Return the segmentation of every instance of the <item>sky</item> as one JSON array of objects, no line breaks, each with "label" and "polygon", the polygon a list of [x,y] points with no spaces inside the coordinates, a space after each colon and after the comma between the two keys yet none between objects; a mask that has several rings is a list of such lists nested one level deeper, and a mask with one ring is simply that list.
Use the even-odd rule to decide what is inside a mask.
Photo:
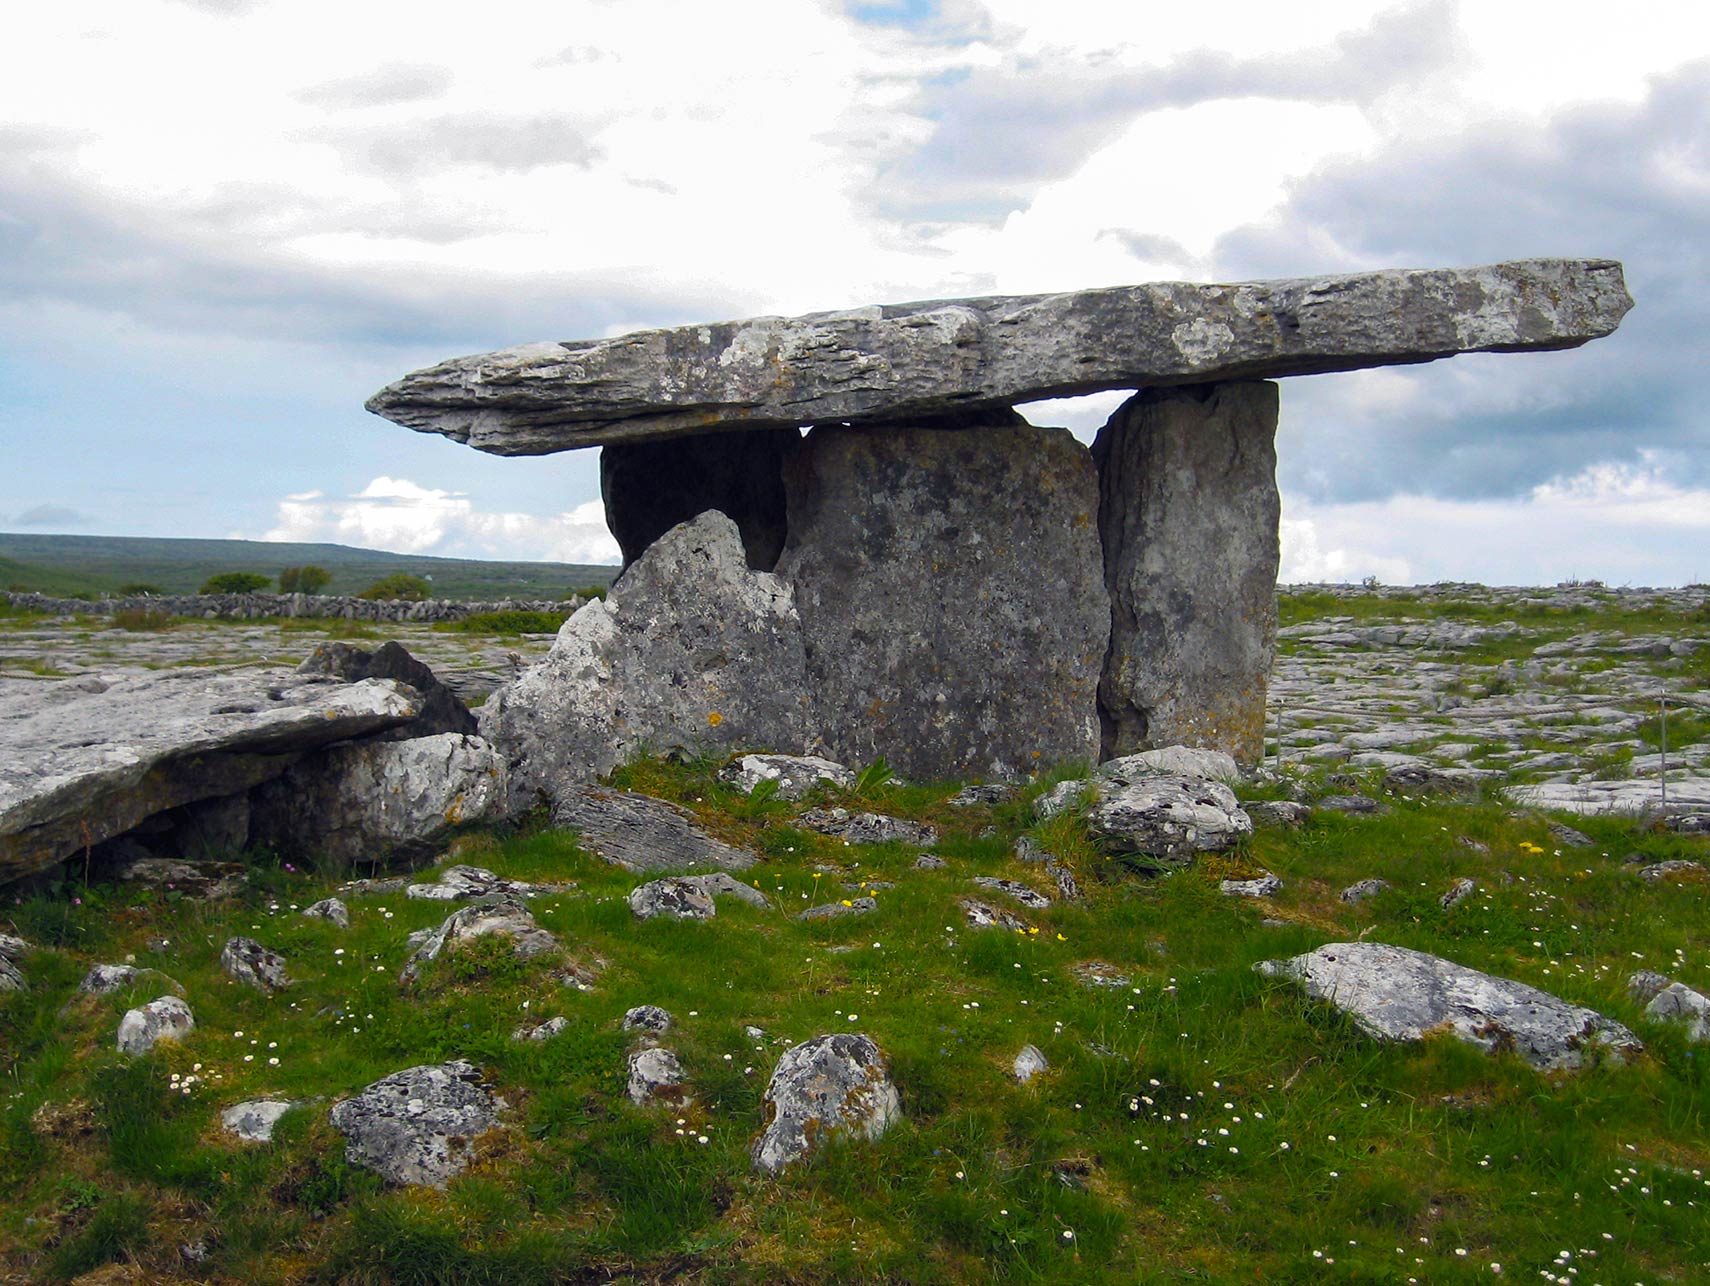
[{"label": "sky", "polygon": [[[1284,581],[1685,584],[1710,578],[1710,6],[1645,0],[1619,8],[1565,0],[1150,4],[1126,0],[500,0],[82,0],[11,7],[0,55],[0,531],[313,540],[447,556],[616,561],[599,500],[597,451],[505,460],[374,418],[361,405],[381,385],[443,358],[541,340],[595,338],[650,327],[896,301],[1178,280],[1226,281],[1557,255],[1620,258],[1637,305],[1615,335],[1567,353],[1492,356],[1284,381],[1278,447]],[[1090,441],[1123,393],[1023,408]]]}]

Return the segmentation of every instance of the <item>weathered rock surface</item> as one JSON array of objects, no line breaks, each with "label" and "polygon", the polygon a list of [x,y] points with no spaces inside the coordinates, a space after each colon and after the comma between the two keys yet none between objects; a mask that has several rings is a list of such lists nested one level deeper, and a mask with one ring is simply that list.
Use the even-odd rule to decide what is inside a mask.
[{"label": "weathered rock surface", "polygon": [[813,1147],[831,1134],[848,1133],[875,1140],[901,1115],[900,1100],[879,1047],[867,1036],[854,1033],[835,1033],[814,1038],[787,1051],[778,1062],[763,1098],[767,1124],[751,1150],[755,1169],[775,1173],[808,1153]]},{"label": "weathered rock surface", "polygon": [[[79,984],[78,991],[85,994],[105,995],[134,985],[144,970],[125,964],[98,964],[91,967]],[[5,958],[0,952],[0,959]]]},{"label": "weathered rock surface", "polygon": [[798,913],[795,917],[798,921],[809,921],[827,919],[837,919],[868,914],[877,909],[877,900],[871,896],[861,896],[813,906]]},{"label": "weathered rock surface", "polygon": [[225,1109],[221,1113],[222,1128],[242,1142],[271,1142],[277,1122],[298,1104],[288,1100],[264,1099],[244,1102]]},{"label": "weathered rock surface", "polygon": [[777,573],[793,585],[805,649],[806,690],[813,705],[808,726],[825,754],[842,763],[868,763],[880,758],[910,780],[978,776],[1012,780],[1054,763],[1097,756],[1096,688],[1111,624],[1098,547],[1096,479],[1089,451],[1064,431],[1034,428],[1008,413],[1002,426],[979,428],[894,428],[881,432],[822,426],[813,430],[786,469],[790,534]]},{"label": "weathered rock surface", "polygon": [[501,896],[488,903],[465,907],[453,913],[426,937],[415,950],[400,973],[400,982],[408,984],[419,975],[421,965],[445,955],[454,954],[465,945],[480,938],[497,934],[509,939],[515,954],[527,958],[555,952],[560,945],[553,934],[537,925],[532,914],[522,902],[510,896]]},{"label": "weathered rock surface", "polygon": [[341,899],[336,897],[330,897],[318,901],[304,908],[301,913],[304,917],[325,920],[340,928],[350,928],[350,917],[347,904]]},{"label": "weathered rock surface", "polygon": [[685,871],[710,867],[738,870],[754,865],[757,855],[714,839],[699,828],[685,809],[649,796],[587,786],[566,794],[552,815],[556,826],[576,831],[580,845],[608,863],[638,873]]},{"label": "weathered rock surface", "polygon": [[1099,467],[1099,526],[1112,615],[1110,641],[1098,691],[1104,758],[1175,744],[1220,751],[1243,763],[1256,764],[1263,754],[1267,679],[1275,649],[1280,503],[1275,481],[1276,384],[1248,382],[1145,389],[1121,407],[1100,432],[1092,450]]},{"label": "weathered rock surface", "polygon": [[1537,1068],[1548,1070],[1580,1067],[1594,1047],[1617,1059],[1643,1048],[1631,1031],[1594,1011],[1568,1003],[1530,986],[1486,974],[1421,952],[1372,942],[1333,943],[1288,960],[1261,962],[1261,972],[1298,981],[1313,999],[1327,1001],[1351,1016],[1367,1033],[1382,1040],[1417,1040],[1440,1029],[1490,1052],[1512,1051]]},{"label": "weathered rock surface", "polygon": [[1226,896],[1256,899],[1267,899],[1280,892],[1283,886],[1283,881],[1275,875],[1267,872],[1262,876],[1250,879],[1240,880],[1220,880],[1220,891]]},{"label": "weathered rock surface", "polygon": [[1150,859],[1164,865],[1186,863],[1198,852],[1225,850],[1252,830],[1252,823],[1227,786],[1195,777],[1162,776],[1146,778],[1105,792],[1086,814],[1089,833],[1111,851]]},{"label": "weathered rock surface", "polygon": [[161,997],[140,1007],[129,1010],[122,1018],[117,1033],[117,1048],[122,1052],[135,1055],[147,1054],[159,1041],[180,1041],[194,1029],[194,1019],[190,1007],[180,998],[171,995]]},{"label": "weathered rock surface", "polygon": [[1710,1042],[1710,998],[1682,983],[1659,976],[1662,986],[1656,988],[1645,1007],[1646,1016],[1659,1021],[1683,1023],[1687,1040],[1694,1042]]},{"label": "weathered rock surface", "polygon": [[1045,909],[1051,905],[1051,899],[1022,883],[998,877],[977,876],[972,879],[976,885],[1004,894],[1021,905],[1033,909]]},{"label": "weathered rock surface", "polygon": [[1125,785],[1152,776],[1168,775],[1197,777],[1233,785],[1241,780],[1240,769],[1231,755],[1219,750],[1193,747],[1175,744],[1129,754],[1100,763],[1095,772],[1099,778]]},{"label": "weathered rock surface", "polygon": [[720,771],[720,779],[750,794],[763,782],[777,782],[777,798],[789,801],[799,800],[823,782],[847,789],[855,784],[856,774],[844,765],[816,756],[798,756],[774,754],[751,754],[741,756]]},{"label": "weathered rock surface", "polygon": [[0,689],[0,882],[23,876],[134,827],[145,818],[195,801],[236,794],[284,772],[304,750],[402,725],[419,714],[420,700],[411,690],[385,679],[338,685],[254,668],[223,672],[165,671],[107,681],[90,676],[53,684],[9,685]]},{"label": "weathered rock surface", "polygon": [[403,890],[410,899],[436,901],[461,901],[502,894],[524,897],[534,894],[563,891],[563,885],[538,884],[505,879],[486,869],[465,864],[454,864],[439,871],[437,880],[409,885]]},{"label": "weathered rock surface", "polygon": [[738,528],[749,567],[771,572],[786,541],[786,507],[782,474],[783,464],[799,446],[800,436],[794,427],[764,431],[609,444],[600,454],[600,479],[607,524],[619,545],[625,570],[664,532],[711,509],[729,516]]},{"label": "weathered rock surface", "polygon": [[104,851],[115,861],[110,873],[119,881],[167,891],[193,898],[211,900],[234,896],[248,884],[248,870],[241,863],[226,861],[189,861],[173,858],[155,858],[127,835],[110,842]]},{"label": "weathered rock surface", "polygon": [[635,887],[626,898],[632,912],[638,919],[645,920],[663,916],[668,918],[707,920],[717,915],[712,897],[691,879],[682,877],[667,877]]},{"label": "weathered rock surface", "polygon": [[678,1059],[672,1051],[656,1046],[649,1046],[628,1054],[627,1093],[632,1102],[639,1106],[662,1102],[680,1107],[692,1101],[686,1086],[686,1076]]},{"label": "weathered rock surface", "polygon": [[672,1023],[672,1015],[663,1008],[653,1005],[640,1005],[627,1010],[623,1018],[621,1026],[623,1031],[641,1031],[647,1033],[658,1034],[667,1031]]},{"label": "weathered rock surface", "polygon": [[350,684],[367,679],[392,679],[413,689],[420,696],[420,713],[407,724],[375,735],[376,740],[399,740],[449,733],[472,735],[478,730],[475,717],[451,689],[439,680],[430,667],[412,655],[400,642],[388,641],[372,652],[344,641],[321,642],[296,670],[304,676],[327,676]]},{"label": "weathered rock surface", "polygon": [[976,899],[966,897],[959,900],[959,904],[964,913],[967,924],[973,928],[1001,928],[1012,931],[1025,931],[1028,926],[1023,919],[1007,911]]},{"label": "weathered rock surface", "polygon": [[338,1102],[331,1110],[331,1123],[346,1139],[346,1161],[374,1171],[394,1185],[442,1187],[471,1161],[474,1141],[498,1125],[503,1102],[479,1084],[481,1074],[466,1060],[403,1069],[370,1085],[355,1097]]},{"label": "weathered rock surface", "polygon": [[895,842],[926,847],[935,844],[937,837],[936,832],[930,825],[870,812],[854,812],[841,808],[809,809],[797,818],[798,824],[820,833],[842,839],[851,844],[878,844]]},{"label": "weathered rock surface", "polygon": [[1368,900],[1392,888],[1390,883],[1380,878],[1373,877],[1360,880],[1343,889],[1338,895],[1340,900],[1346,903],[1355,904]]},{"label": "weathered rock surface", "polygon": [[560,1034],[569,1027],[569,1020],[562,1016],[556,1016],[537,1024],[521,1026],[513,1032],[513,1039],[542,1042]]},{"label": "weathered rock surface", "polygon": [[888,422],[1102,390],[1263,378],[1427,361],[1469,351],[1530,351],[1573,347],[1614,330],[1631,305],[1618,264],[1607,260],[1534,259],[1475,268],[1380,272],[1234,284],[1159,283],[1049,295],[979,298],[875,306],[789,318],[763,318],[635,333],[606,340],[538,343],[445,362],[406,377],[371,397],[367,409],[418,431],[439,433],[495,454],[522,455],[728,428]]},{"label": "weathered rock surface", "polygon": [[290,986],[284,957],[250,938],[234,937],[227,941],[220,954],[219,962],[223,971],[236,982],[267,992],[281,990]]},{"label": "weathered rock surface", "polygon": [[701,749],[803,751],[807,712],[801,627],[790,585],[776,576],[750,570],[734,522],[711,510],[666,532],[615,583],[606,600],[588,603],[565,623],[546,658],[494,693],[479,712],[480,733],[502,750],[510,765],[513,807],[528,808],[540,794],[557,803],[576,786],[605,775],[646,747],[658,753],[678,746]]},{"label": "weathered rock surface", "polygon": [[251,840],[284,853],[325,858],[348,864],[424,857],[438,851],[458,829],[501,817],[509,799],[507,759],[481,737],[445,732],[404,741],[363,741],[335,747],[305,758],[278,779],[261,785],[251,796]]},{"label": "weathered rock surface", "polygon": [[10,957],[0,956],[0,991],[20,991],[27,990],[27,982],[21,970]]}]

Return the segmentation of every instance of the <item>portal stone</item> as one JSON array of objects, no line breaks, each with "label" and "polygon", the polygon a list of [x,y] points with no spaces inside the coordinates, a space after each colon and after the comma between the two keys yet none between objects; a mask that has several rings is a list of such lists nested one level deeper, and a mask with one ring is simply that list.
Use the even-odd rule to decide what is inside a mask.
[{"label": "portal stone", "polygon": [[1243,764],[1262,758],[1267,676],[1274,658],[1280,505],[1274,477],[1278,387],[1269,382],[1237,382],[1144,390],[1124,404],[1101,430],[1092,449],[1099,468],[1099,522],[1112,615],[1110,647],[1099,688],[1103,759],[1176,744],[1226,752]]},{"label": "portal stone", "polygon": [[815,752],[845,764],[865,765],[880,757],[906,778],[1017,777],[1057,762],[1094,759],[1098,746],[1096,687],[1111,620],[1098,547],[1096,478],[1090,453],[1065,430],[1032,428],[1012,412],[979,428],[816,426],[785,470],[790,535],[777,574],[794,587],[803,635]]}]

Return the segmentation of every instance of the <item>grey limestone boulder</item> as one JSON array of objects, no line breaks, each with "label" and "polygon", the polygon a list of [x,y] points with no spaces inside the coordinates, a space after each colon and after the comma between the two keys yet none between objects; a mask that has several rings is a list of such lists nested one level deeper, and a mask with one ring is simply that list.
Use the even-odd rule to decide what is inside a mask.
[{"label": "grey limestone boulder", "polygon": [[1020,882],[997,877],[975,876],[972,881],[977,885],[1003,894],[1023,906],[1033,909],[1045,909],[1051,905],[1051,899],[1045,895]]},{"label": "grey limestone boulder", "polygon": [[1096,391],[1306,374],[1431,360],[1471,351],[1530,351],[1573,347],[1614,330],[1631,305],[1619,264],[1609,260],[1530,259],[1481,267],[1387,271],[1229,284],[1155,283],[1032,296],[1003,296],[878,305],[790,318],[764,317],[627,334],[609,339],[536,343],[447,361],[407,376],[371,397],[367,409],[418,431],[438,433],[500,455],[530,455],[585,446],[733,429],[833,423],[880,424]]},{"label": "grey limestone boulder", "polygon": [[20,991],[27,990],[26,980],[17,962],[31,947],[26,941],[12,935],[0,934],[0,991]]},{"label": "grey limestone boulder", "polygon": [[672,1015],[663,1008],[653,1005],[642,1005],[630,1008],[624,1015],[621,1026],[623,1031],[639,1031],[656,1034],[665,1032],[672,1024]]},{"label": "grey limestone boulder", "polygon": [[130,830],[147,819],[194,802],[236,795],[285,772],[301,753],[339,741],[384,731],[417,717],[421,703],[414,691],[387,679],[335,684],[273,670],[243,668],[228,671],[166,670],[108,680],[91,677],[51,684],[11,684],[0,690],[0,882],[16,879]]},{"label": "grey limestone boulder", "polygon": [[79,992],[97,995],[106,995],[133,985],[144,971],[127,964],[97,964],[91,968],[79,984]]},{"label": "grey limestone boulder", "polygon": [[553,953],[559,949],[558,940],[548,931],[539,927],[527,907],[514,897],[500,896],[489,902],[465,907],[453,913],[435,929],[427,933],[400,972],[400,983],[408,984],[418,977],[423,964],[457,952],[469,943],[494,934],[508,939],[514,952],[525,958]]},{"label": "grey limestone boulder", "polygon": [[763,782],[777,782],[777,798],[789,801],[799,800],[823,782],[846,789],[855,785],[856,774],[844,765],[816,756],[798,756],[775,754],[750,754],[741,756],[721,770],[720,779],[750,794]]},{"label": "grey limestone boulder", "polygon": [[877,909],[877,900],[871,896],[858,896],[858,897],[812,906],[798,913],[795,917],[798,921],[807,921],[837,919],[868,914]]},{"label": "grey limestone boulder", "polygon": [[679,1107],[687,1105],[692,1099],[687,1089],[686,1076],[676,1055],[670,1050],[651,1045],[628,1054],[627,1094],[638,1107],[661,1102]]},{"label": "grey limestone boulder", "polygon": [[1477,882],[1470,878],[1462,876],[1451,883],[1450,887],[1439,897],[1439,903],[1445,910],[1454,907],[1477,891]]},{"label": "grey limestone boulder", "polygon": [[364,741],[337,746],[303,760],[286,774],[251,793],[251,839],[281,851],[330,858],[346,864],[427,857],[440,849],[457,830],[502,816],[508,797],[507,760],[481,737],[444,733],[401,741]]},{"label": "grey limestone boulder", "polygon": [[1242,880],[1221,880],[1219,889],[1225,896],[1255,899],[1266,899],[1274,896],[1283,888],[1283,881],[1278,877],[1268,872],[1260,877]]},{"label": "grey limestone boulder", "polygon": [[565,792],[553,814],[554,825],[576,832],[580,845],[607,863],[636,873],[675,872],[712,868],[741,871],[758,861],[756,854],[719,842],[700,829],[686,809],[645,795],[594,787],[582,787]]},{"label": "grey limestone boulder", "polygon": [[786,467],[790,535],[777,572],[794,586],[804,643],[811,732],[827,756],[846,764],[881,759],[909,779],[984,777],[1011,781],[1058,762],[1094,759],[1097,749],[1096,687],[1111,623],[1098,549],[1096,480],[1090,454],[1064,430],[1039,429],[1006,412],[1000,423],[976,428],[894,427],[871,431],[820,425]]},{"label": "grey limestone boulder", "polygon": [[1222,784],[1194,777],[1156,776],[1109,790],[1087,812],[1088,833],[1112,852],[1148,859],[1160,865],[1184,864],[1200,851],[1223,851],[1252,830],[1252,823],[1230,790]]},{"label": "grey limestone boulder", "polygon": [[1112,615],[1110,646],[1098,688],[1105,758],[1175,744],[1224,752],[1242,763],[1256,763],[1263,753],[1266,687],[1275,647],[1280,504],[1274,476],[1278,388],[1259,381],[1144,389],[1116,412],[1092,447],[1099,471],[1099,526]]},{"label": "grey limestone boulder", "polygon": [[1355,882],[1341,891],[1338,896],[1342,902],[1353,904],[1365,901],[1391,888],[1390,883],[1380,878],[1367,878]]},{"label": "grey limestone boulder", "polygon": [[540,794],[558,803],[576,786],[604,776],[645,748],[660,751],[680,746],[698,749],[803,751],[807,712],[800,622],[790,584],[776,576],[750,570],[736,526],[725,514],[708,511],[665,532],[614,584],[605,600],[588,603],[563,625],[548,655],[491,696],[478,715],[482,734],[502,750],[510,767],[513,808],[527,808]]},{"label": "grey limestone boulder", "polygon": [[1149,776],[1177,776],[1196,777],[1235,786],[1242,777],[1234,757],[1220,750],[1180,745],[1167,745],[1122,756],[1099,764],[1095,773],[1102,779],[1125,785]]},{"label": "grey limestone boulder", "polygon": [[278,1121],[298,1104],[289,1100],[264,1099],[242,1102],[221,1111],[221,1126],[240,1141],[254,1143],[271,1141]]},{"label": "grey limestone boulder", "polygon": [[434,901],[462,901],[501,894],[525,897],[535,894],[562,891],[563,886],[539,884],[504,879],[488,869],[465,864],[455,864],[441,869],[436,880],[408,885],[403,892],[411,899]]},{"label": "grey limestone boulder", "polygon": [[147,1054],[159,1041],[180,1041],[193,1030],[195,1025],[191,1008],[176,996],[163,996],[140,1007],[129,1010],[122,1018],[117,1032],[117,1048],[122,1052],[135,1055]]},{"label": "grey limestone boulder", "polygon": [[543,1042],[561,1033],[569,1027],[569,1020],[562,1016],[556,1016],[540,1023],[520,1027],[513,1032],[513,1039],[537,1042]]},{"label": "grey limestone boulder", "polygon": [[476,719],[462,701],[435,676],[431,668],[410,654],[402,644],[390,640],[372,652],[342,640],[319,644],[297,668],[299,675],[322,676],[349,683],[370,679],[389,679],[408,686],[419,694],[421,707],[417,716],[406,724],[375,735],[377,740],[400,740],[446,733],[473,735],[477,730]]},{"label": "grey limestone boulder", "polygon": [[1573,1005],[1525,984],[1499,978],[1420,952],[1373,942],[1332,943],[1288,960],[1261,962],[1259,971],[1298,982],[1312,999],[1326,1001],[1347,1014],[1366,1032],[1381,1040],[1412,1041],[1441,1030],[1490,1052],[1511,1051],[1535,1067],[1546,1070],[1578,1068],[1596,1049],[1617,1060],[1643,1048],[1630,1030],[1592,1010]]},{"label": "grey limestone boulder", "polygon": [[266,948],[256,941],[245,937],[234,937],[227,941],[220,954],[219,960],[222,970],[235,981],[268,993],[291,986],[283,956]]},{"label": "grey limestone boulder", "polygon": [[797,820],[799,824],[817,832],[842,839],[851,844],[869,844],[900,843],[928,848],[936,842],[936,832],[930,825],[870,812],[854,812],[840,807],[806,810]]},{"label": "grey limestone boulder", "polygon": [[1710,998],[1686,985],[1651,971],[1639,971],[1629,981],[1629,989],[1646,1001],[1645,1014],[1655,1020],[1682,1023],[1687,1039],[1693,1042],[1710,1042]]},{"label": "grey limestone boulder", "polygon": [[712,919],[717,913],[712,897],[694,880],[682,877],[666,877],[635,887],[626,898],[633,914],[639,919],[647,920],[662,916],[677,919]]},{"label": "grey limestone boulder", "polygon": [[1028,926],[1021,918],[1007,911],[974,898],[961,898],[959,903],[968,925],[973,928],[1001,928],[1015,932],[1025,932]]},{"label": "grey limestone boulder", "polygon": [[348,928],[351,922],[347,904],[341,898],[329,897],[315,902],[304,908],[301,913],[304,917],[325,920],[340,928]]},{"label": "grey limestone boulder", "polygon": [[335,1104],[330,1113],[332,1125],[346,1138],[346,1161],[373,1170],[391,1184],[441,1188],[472,1159],[474,1141],[499,1125],[503,1102],[480,1084],[480,1072],[465,1060],[407,1068],[371,1084],[355,1096]]},{"label": "grey limestone boulder", "polygon": [[901,1117],[900,1099],[881,1050],[868,1036],[854,1033],[836,1033],[816,1037],[792,1048],[781,1057],[771,1077],[764,1096],[766,1123],[752,1150],[753,1165],[758,1170],[775,1173],[806,1154],[826,1138],[838,1133],[876,1139]]}]

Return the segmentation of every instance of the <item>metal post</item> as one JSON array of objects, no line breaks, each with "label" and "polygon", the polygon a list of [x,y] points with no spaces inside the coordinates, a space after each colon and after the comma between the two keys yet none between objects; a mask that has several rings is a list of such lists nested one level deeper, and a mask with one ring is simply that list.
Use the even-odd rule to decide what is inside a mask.
[{"label": "metal post", "polygon": [[1660,717],[1660,749],[1661,807],[1666,811],[1667,805],[1667,695],[1664,691],[1659,695]]}]

